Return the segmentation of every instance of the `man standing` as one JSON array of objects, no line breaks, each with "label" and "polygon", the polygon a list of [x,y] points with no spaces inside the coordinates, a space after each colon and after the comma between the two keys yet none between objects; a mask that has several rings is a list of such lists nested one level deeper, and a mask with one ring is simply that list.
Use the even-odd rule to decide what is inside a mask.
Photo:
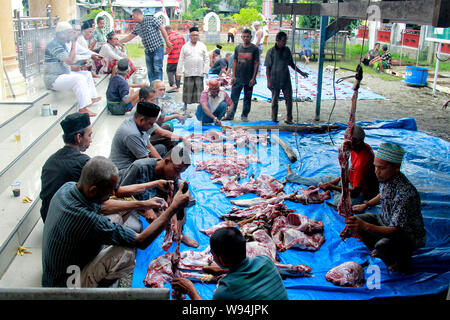
[{"label": "man standing", "polygon": [[304,32],[304,37],[305,38],[301,39],[301,50],[299,54],[300,56],[304,56],[305,58],[305,64],[309,64],[310,60],[310,58],[312,55],[312,43],[314,43],[314,39],[308,37],[308,32]]},{"label": "man standing", "polygon": [[243,44],[238,45],[235,49],[233,57],[232,76],[232,86],[231,99],[233,102],[233,109],[229,115],[222,120],[233,120],[237,107],[242,89],[244,89],[244,95],[243,108],[241,116],[241,121],[248,121],[248,115],[251,109],[251,100],[254,86],[256,82],[256,77],[260,61],[260,53],[258,47],[251,43],[252,36],[250,29],[244,29],[241,36]]},{"label": "man standing", "polygon": [[169,38],[169,41],[173,44],[173,48],[170,51],[166,49],[166,55],[168,53],[166,70],[169,82],[171,89],[167,92],[177,92],[180,87],[180,80],[176,80],[176,71],[179,60],[181,49],[185,43],[184,37],[179,33],[173,30],[171,26],[167,25],[165,28]]},{"label": "man standing", "polygon": [[52,199],[49,209],[47,222],[44,226],[42,252],[42,287],[91,287],[108,286],[128,274],[133,270],[135,262],[135,248],[146,249],[164,229],[177,211],[182,210],[187,206],[190,195],[189,190],[184,194],[180,191],[176,193],[170,206],[162,199],[155,200],[152,207],[164,210],[155,221],[140,233],[119,224],[110,222],[109,219],[99,214],[100,205],[113,194],[118,182],[118,174],[117,169],[112,162],[103,157],[94,157],[84,167],[78,182],[68,182],[61,187]]},{"label": "man standing", "polygon": [[293,124],[292,107],[292,89],[291,78],[288,66],[290,66],[297,72],[304,77],[308,77],[308,73],[302,72],[295,64],[290,49],[286,46],[287,38],[287,34],[281,30],[276,36],[276,44],[267,52],[265,61],[267,81],[267,86],[272,92],[272,121],[278,122],[278,103],[280,91],[282,91],[285,100],[287,112],[287,117],[285,121],[286,124]]},{"label": "man standing", "polygon": [[189,31],[190,40],[182,47],[176,73],[177,80],[180,80],[182,75],[184,75],[183,82],[183,101],[187,109],[187,104],[198,103],[200,102],[200,95],[204,88],[203,79],[204,76],[208,77],[209,65],[209,58],[207,48],[203,43],[199,41],[199,29],[196,27],[192,27]]},{"label": "man standing", "polygon": [[208,83],[208,90],[203,91],[200,99],[200,103],[197,108],[196,115],[197,119],[203,123],[209,123],[213,122],[221,127],[221,123],[220,121],[224,116],[227,111],[230,112],[233,108],[233,103],[225,91],[221,90],[219,81],[216,79],[211,79]]},{"label": "man standing", "polygon": [[234,38],[237,31],[237,29],[233,26],[228,30],[227,39],[227,43],[231,42],[230,41],[230,39],[233,44],[234,44],[235,39]]},{"label": "man standing", "polygon": [[346,223],[349,229],[358,233],[364,243],[372,252],[372,256],[381,258],[390,271],[404,272],[408,269],[413,251],[424,246],[426,242],[426,233],[421,212],[421,205],[420,196],[417,190],[400,170],[404,152],[401,146],[390,143],[381,143],[374,159],[375,172],[380,184],[380,193],[374,198],[364,204],[353,206],[353,211],[362,211],[381,203],[381,214],[369,213],[348,217]]},{"label": "man standing", "polygon": [[[263,51],[264,31],[262,30],[260,21],[255,21],[253,24],[255,29],[255,33],[252,40],[252,43],[256,45],[258,48],[260,52],[260,61],[262,56]],[[261,64],[260,62],[258,69],[258,77],[261,70]]]},{"label": "man standing", "polygon": [[103,17],[98,17],[96,23],[96,28],[94,29],[93,36],[96,41],[95,48],[98,52],[100,50],[103,45],[107,42],[106,35],[103,29],[105,24],[104,19]]},{"label": "man standing", "polygon": [[155,18],[152,16],[144,16],[142,11],[136,7],[132,12],[132,19],[137,22],[131,34],[128,35],[119,41],[125,43],[133,39],[137,36],[140,36],[145,49],[146,64],[147,68],[149,83],[156,79],[163,80],[163,70],[164,48],[163,37],[169,51],[172,50],[173,46],[169,39],[166,31],[159,19]]},{"label": "man standing", "polygon": [[[90,116],[96,116],[96,114],[88,109],[92,104],[101,100],[101,97],[99,97],[90,71],[83,71],[81,65],[76,65],[76,53],[77,44],[76,40],[77,36],[76,32],[68,22],[59,22],[56,27],[56,32],[55,37],[52,41],[48,43],[45,49],[44,72],[44,82],[47,89],[59,91],[72,90],[76,95],[79,107],[79,112],[86,113]],[[65,45],[71,41],[71,46],[70,51]]]}]

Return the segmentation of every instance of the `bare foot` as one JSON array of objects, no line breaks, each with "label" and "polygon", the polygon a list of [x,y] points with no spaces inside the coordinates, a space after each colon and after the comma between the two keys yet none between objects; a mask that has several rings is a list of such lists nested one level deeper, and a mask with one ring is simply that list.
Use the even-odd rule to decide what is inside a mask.
[{"label": "bare foot", "polygon": [[181,242],[182,242],[186,245],[190,247],[192,247],[197,248],[199,245],[197,241],[186,236],[187,235],[182,234]]},{"label": "bare foot", "polygon": [[100,102],[99,101],[103,98],[99,97],[96,97],[91,99],[92,101],[92,103]]},{"label": "bare foot", "polygon": [[88,117],[93,117],[97,116],[97,114],[91,111],[86,107],[83,108],[78,111],[81,113],[86,113],[90,116]]}]

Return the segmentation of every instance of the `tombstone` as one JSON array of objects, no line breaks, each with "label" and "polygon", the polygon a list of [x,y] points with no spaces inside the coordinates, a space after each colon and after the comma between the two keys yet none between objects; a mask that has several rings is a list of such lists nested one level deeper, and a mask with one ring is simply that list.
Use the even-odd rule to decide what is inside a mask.
[{"label": "tombstone", "polygon": [[98,16],[99,17],[103,17],[104,19],[105,24],[103,30],[103,31],[105,35],[113,31],[114,31],[115,27],[114,22],[114,18],[109,13],[105,11],[101,11],[95,16],[94,21],[97,21]]},{"label": "tombstone", "polygon": [[164,11],[160,11],[156,13],[155,13],[154,17],[157,18],[159,18],[161,21],[163,26],[170,25],[170,20],[166,13],[162,12]]},{"label": "tombstone", "polygon": [[213,12],[209,12],[209,13],[205,15],[204,20],[205,42],[208,43],[216,43],[220,42],[220,20],[219,16],[215,13]]}]

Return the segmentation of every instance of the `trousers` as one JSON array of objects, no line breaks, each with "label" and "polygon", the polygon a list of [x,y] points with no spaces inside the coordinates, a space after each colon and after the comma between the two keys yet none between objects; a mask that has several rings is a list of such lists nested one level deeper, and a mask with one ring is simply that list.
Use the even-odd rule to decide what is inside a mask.
[{"label": "trousers", "polygon": [[149,82],[151,83],[155,80],[157,79],[162,80],[163,78],[163,66],[164,52],[164,48],[162,45],[161,47],[152,52],[150,52],[146,50],[145,53],[146,64]]},{"label": "trousers", "polygon": [[52,89],[58,91],[72,90],[75,93],[80,110],[81,109],[93,103],[92,102],[91,98],[98,97],[97,91],[90,71],[72,71],[68,74],[62,74],[56,79],[52,85]]}]

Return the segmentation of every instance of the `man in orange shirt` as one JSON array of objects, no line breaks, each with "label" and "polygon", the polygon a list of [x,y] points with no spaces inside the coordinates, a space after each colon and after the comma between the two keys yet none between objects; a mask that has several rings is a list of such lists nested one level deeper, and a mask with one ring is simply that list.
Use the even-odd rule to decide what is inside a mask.
[{"label": "man in orange shirt", "polygon": [[[375,174],[374,161],[374,154],[371,147],[364,142],[365,134],[364,130],[358,125],[354,125],[351,152],[351,166],[349,170],[350,192],[352,200],[352,204],[361,204],[377,195],[379,191],[378,185],[378,181]],[[340,177],[335,178],[329,175],[318,177],[302,177],[292,172],[289,165],[287,172],[286,181],[309,186],[316,185],[323,190],[329,190],[333,191],[333,201],[332,206],[336,206],[339,202],[341,193]]]}]

